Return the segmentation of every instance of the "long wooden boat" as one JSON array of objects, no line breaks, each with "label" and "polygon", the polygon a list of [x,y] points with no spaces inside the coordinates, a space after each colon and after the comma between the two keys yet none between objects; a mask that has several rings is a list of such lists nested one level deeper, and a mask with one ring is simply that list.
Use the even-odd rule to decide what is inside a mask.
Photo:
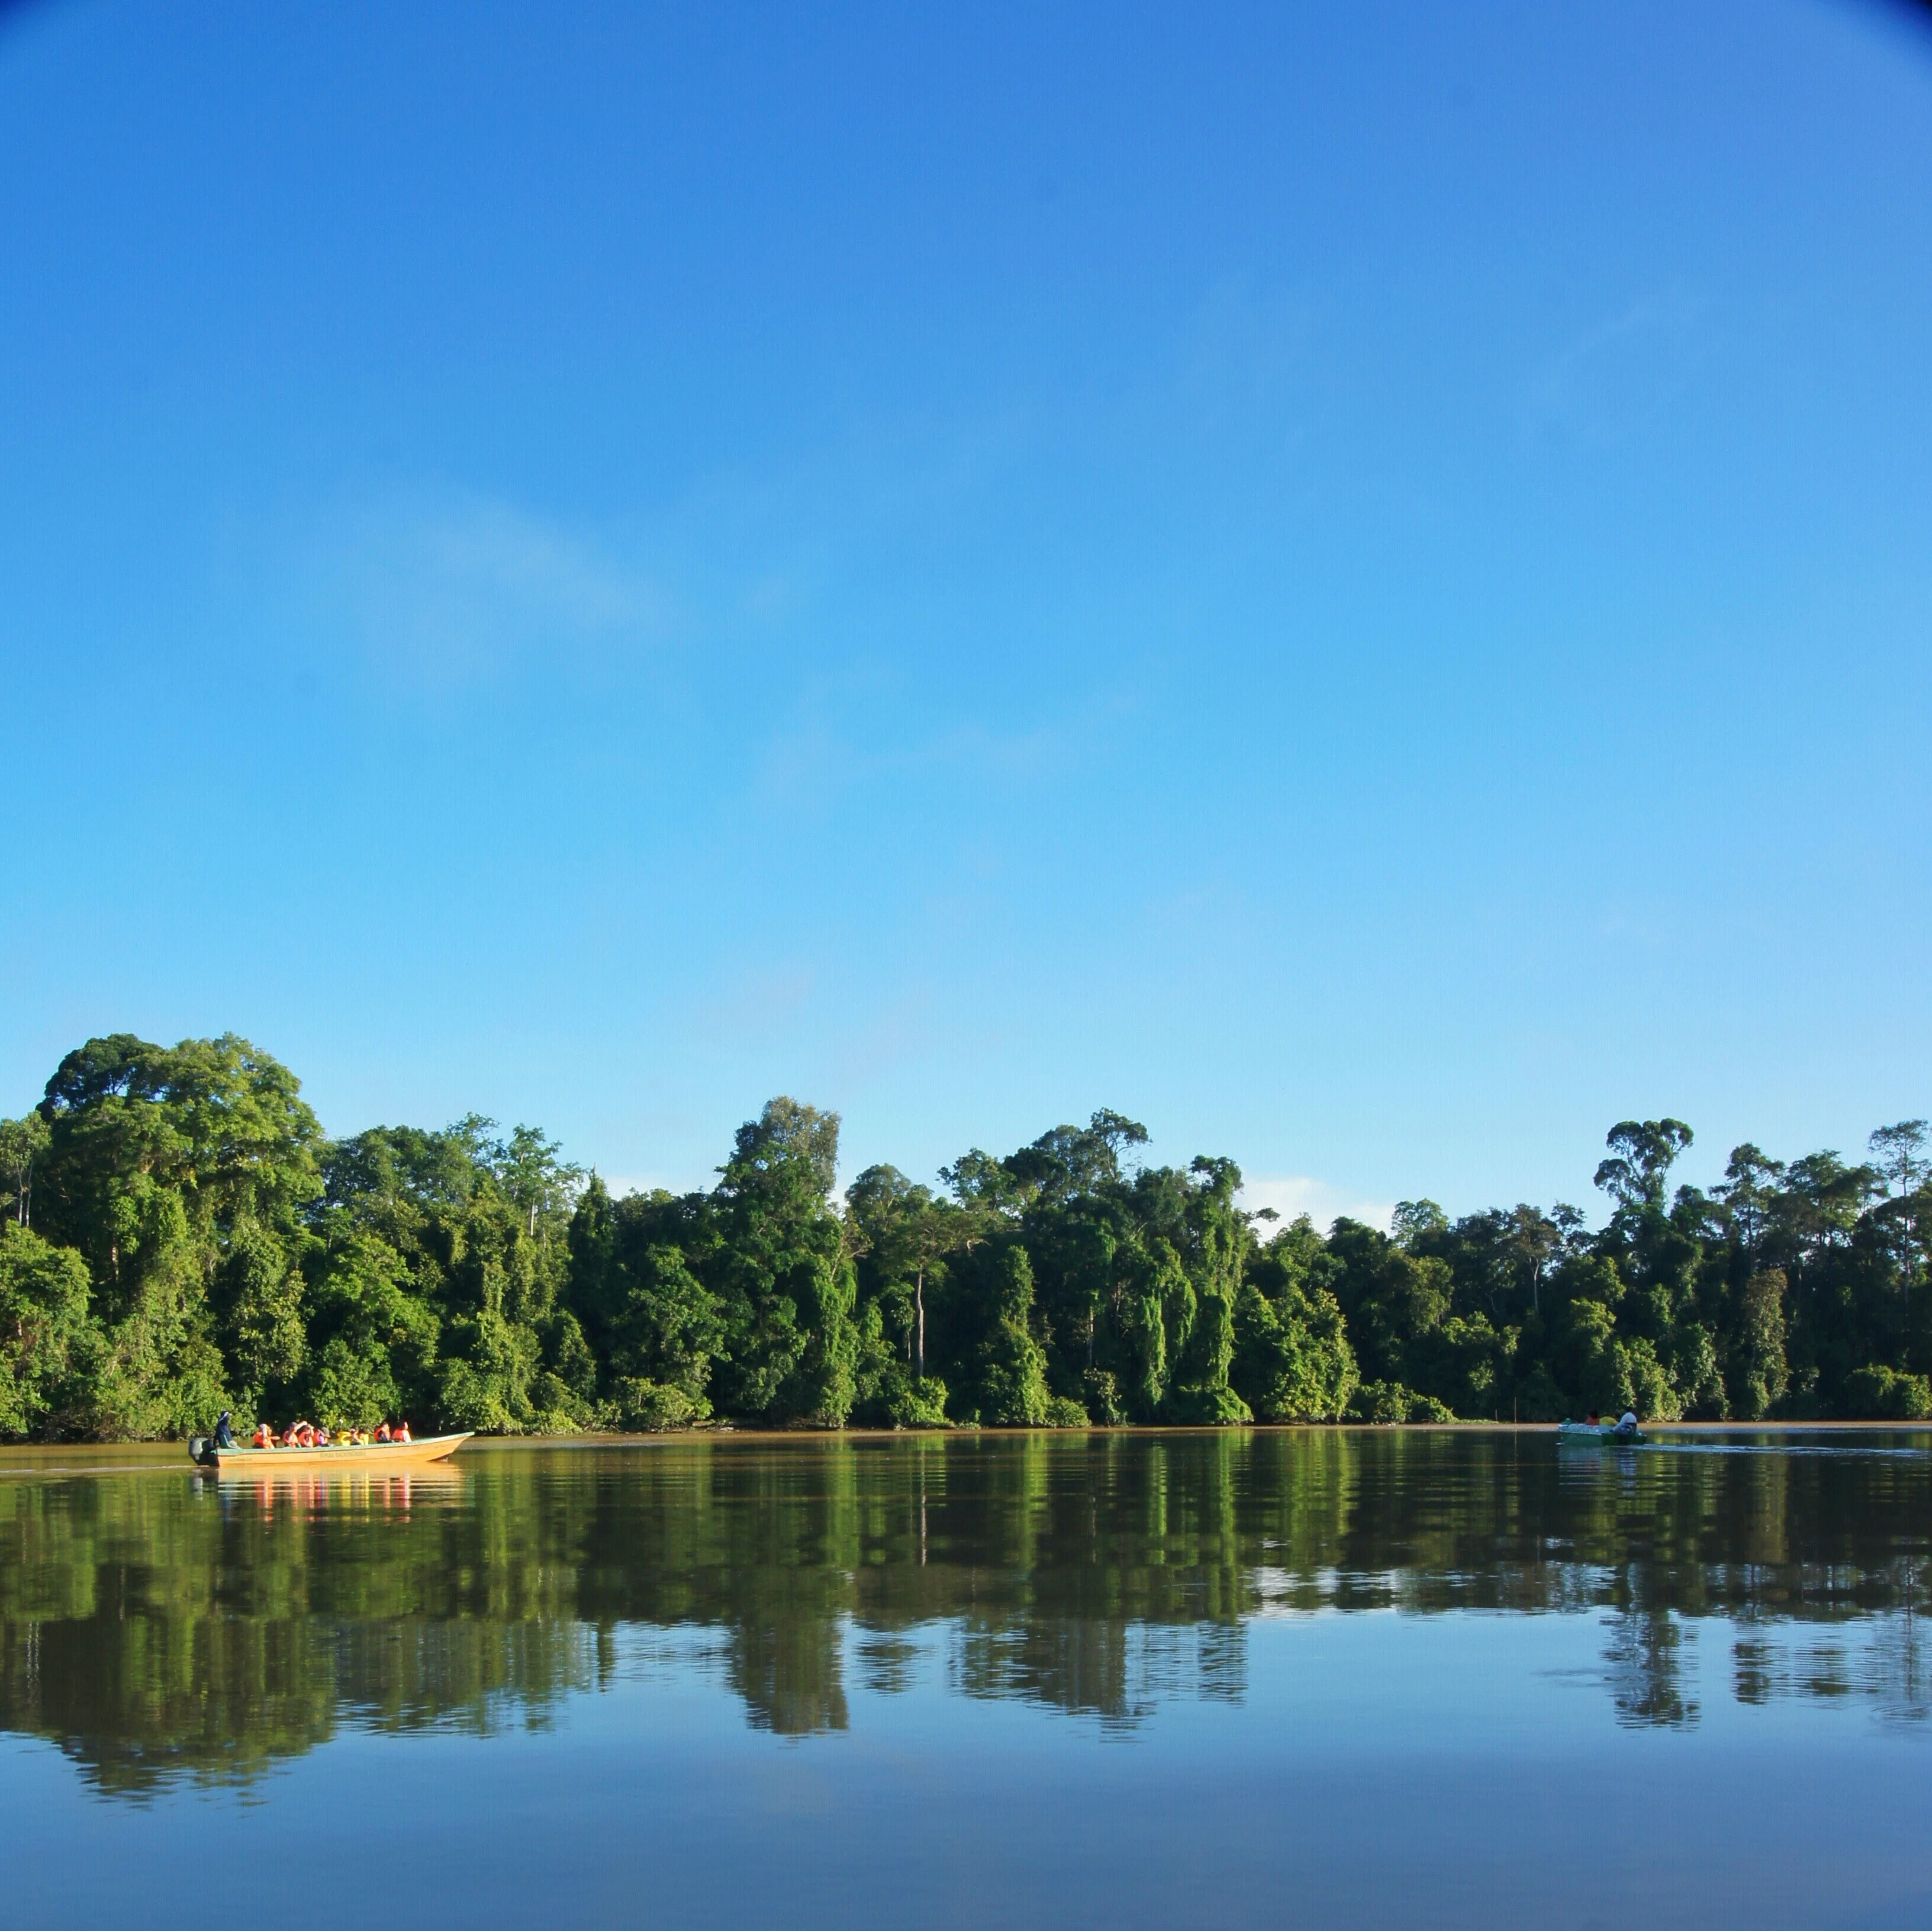
[{"label": "long wooden boat", "polygon": [[217,1470],[224,1475],[271,1476],[292,1471],[344,1473],[378,1472],[444,1461],[472,1437],[472,1431],[417,1439],[406,1443],[380,1443],[310,1448],[218,1448],[212,1440],[196,1437],[189,1443],[190,1458],[200,1467]]}]

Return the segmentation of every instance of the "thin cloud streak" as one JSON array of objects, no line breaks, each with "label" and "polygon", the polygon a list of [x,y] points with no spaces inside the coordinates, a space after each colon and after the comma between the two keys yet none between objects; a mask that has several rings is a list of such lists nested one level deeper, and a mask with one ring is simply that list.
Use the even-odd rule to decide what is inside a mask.
[{"label": "thin cloud streak", "polygon": [[1240,1205],[1250,1214],[1268,1208],[1280,1215],[1282,1223],[1292,1222],[1304,1214],[1325,1232],[1338,1218],[1352,1219],[1386,1231],[1391,1222],[1395,1203],[1366,1199],[1326,1181],[1310,1176],[1246,1179],[1240,1194]]}]

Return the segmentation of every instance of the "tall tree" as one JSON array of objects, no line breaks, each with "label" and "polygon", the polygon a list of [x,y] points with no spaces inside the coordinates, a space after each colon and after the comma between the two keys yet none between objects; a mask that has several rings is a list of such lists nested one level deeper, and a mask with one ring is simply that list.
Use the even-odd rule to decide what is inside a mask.
[{"label": "tall tree", "polygon": [[0,1120],[0,1207],[19,1227],[31,1227],[32,1186],[36,1167],[44,1156],[50,1140],[50,1130],[46,1120],[36,1111],[16,1120]]},{"label": "tall tree", "polygon": [[846,1210],[854,1251],[872,1259],[884,1299],[902,1306],[908,1360],[917,1380],[926,1379],[926,1290],[928,1276],[945,1254],[983,1236],[992,1224],[986,1215],[939,1197],[886,1164],[862,1171],[846,1191]]},{"label": "tall tree", "polygon": [[1928,1157],[1927,1121],[1916,1118],[1876,1130],[1868,1142],[1886,1192],[1880,1212],[1892,1235],[1904,1289],[1908,1291],[1920,1280],[1924,1269],[1926,1224],[1932,1215],[1932,1157]]},{"label": "tall tree", "polygon": [[539,1218],[568,1218],[584,1179],[581,1167],[560,1161],[561,1144],[547,1137],[538,1128],[519,1124],[507,1141],[496,1143],[488,1150],[491,1164],[507,1197],[526,1215],[526,1232],[534,1237],[538,1233]]},{"label": "tall tree", "polygon": [[1612,1128],[1606,1139],[1611,1153],[1598,1167],[1593,1184],[1610,1194],[1624,1212],[1661,1211],[1670,1167],[1693,1140],[1692,1130],[1681,1121],[1670,1117],[1650,1121],[1625,1120]]},{"label": "tall tree", "polygon": [[729,1364],[726,1392],[736,1412],[837,1426],[848,1416],[856,1396],[856,1284],[842,1226],[830,1205],[836,1175],[839,1117],[782,1096],[767,1103],[758,1119],[741,1126],[716,1196],[720,1235],[714,1285],[722,1299]]}]

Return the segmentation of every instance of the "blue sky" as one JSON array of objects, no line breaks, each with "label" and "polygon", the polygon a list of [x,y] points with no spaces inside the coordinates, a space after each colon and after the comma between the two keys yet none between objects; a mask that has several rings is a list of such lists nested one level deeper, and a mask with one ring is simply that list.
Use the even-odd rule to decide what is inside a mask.
[{"label": "blue sky", "polygon": [[697,1183],[766,1096],[784,1090],[844,1114],[847,1168],[887,1158],[915,1174],[1109,1105],[1145,1120],[1160,1158],[1227,1152],[1279,1204],[1586,1200],[1604,1129],[1630,1113],[1688,1119],[1700,1179],[1743,1137],[1787,1156],[1932,1107],[1926,740],[1932,689],[1932,37],[1876,5],[648,8],[43,3],[0,21],[0,1112],[30,1104],[61,1053],[94,1032],[243,1032],[294,1066],[331,1131],[482,1112],[542,1124],[620,1180]]}]

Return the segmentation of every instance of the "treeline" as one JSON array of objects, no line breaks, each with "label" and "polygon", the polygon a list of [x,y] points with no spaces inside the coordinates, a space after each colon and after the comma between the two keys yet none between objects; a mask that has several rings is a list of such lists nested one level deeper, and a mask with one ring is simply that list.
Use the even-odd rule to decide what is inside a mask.
[{"label": "treeline", "polygon": [[975,1149],[924,1186],[878,1165],[837,1194],[838,1116],[781,1098],[741,1128],[713,1189],[613,1196],[538,1131],[470,1117],[442,1131],[386,1127],[329,1141],[285,1067],[235,1036],[164,1047],[115,1035],[68,1055],[32,1113],[0,1128],[0,1435],[149,1440],[206,1428],[216,1413],[367,1424],[402,1414],[425,1426],[532,1433],[682,1427],[710,1419],[825,1427],[1551,1419],[1630,1407],[1652,1419],[1932,1416],[1932,1294],[1925,1244],[1932,1200],[1924,1122],[1881,1128],[1862,1164],[1825,1152],[1784,1165],[1744,1145],[1709,1192],[1668,1181],[1691,1132],[1672,1119],[1618,1125],[1594,1179],[1612,1210],[1594,1232],[1574,1207],[1494,1209],[1452,1221],[1431,1201],[1403,1202],[1388,1233],[1344,1218],[1328,1233],[1242,1210],[1234,1163],[1202,1156],[1184,1169],[1136,1164],[1144,1129],[1108,1111],[999,1158]]}]

